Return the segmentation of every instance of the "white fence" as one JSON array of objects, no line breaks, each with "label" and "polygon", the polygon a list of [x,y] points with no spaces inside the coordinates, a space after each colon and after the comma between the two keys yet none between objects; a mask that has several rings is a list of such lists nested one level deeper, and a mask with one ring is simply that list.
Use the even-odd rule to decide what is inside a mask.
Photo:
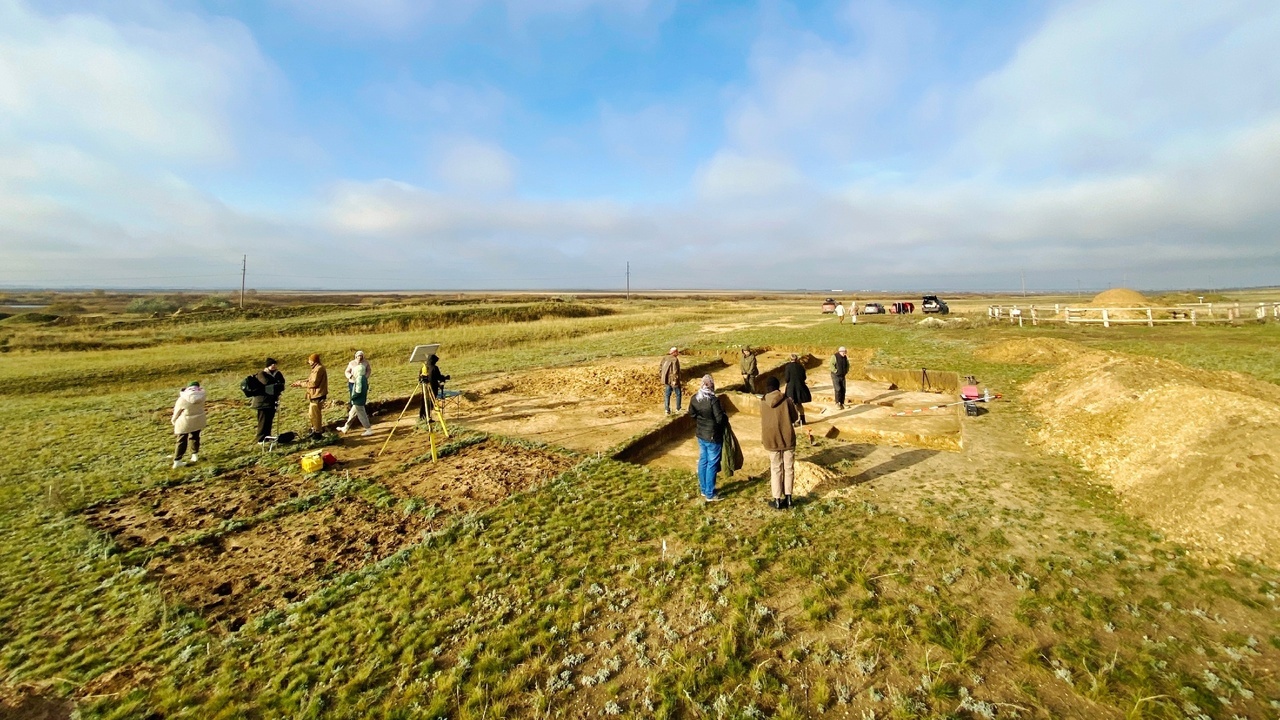
[{"label": "white fence", "polygon": [[1104,327],[1115,325],[1147,325],[1187,323],[1191,324],[1233,322],[1250,317],[1261,322],[1269,318],[1280,320],[1280,302],[1262,302],[1252,306],[1238,303],[1194,303],[1166,307],[1105,308],[1054,304],[1051,309],[1047,306],[992,305],[988,307],[989,318],[1023,325],[1028,319],[1033,326],[1043,322],[1058,322],[1068,324],[1100,324]]}]

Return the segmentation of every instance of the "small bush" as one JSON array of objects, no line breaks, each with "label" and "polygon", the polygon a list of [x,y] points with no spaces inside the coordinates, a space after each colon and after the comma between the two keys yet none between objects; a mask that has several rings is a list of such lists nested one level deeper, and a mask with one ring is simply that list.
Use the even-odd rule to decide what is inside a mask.
[{"label": "small bush", "polygon": [[126,309],[126,312],[133,313],[171,313],[177,310],[180,305],[166,298],[156,297],[142,297],[137,298],[130,302]]}]

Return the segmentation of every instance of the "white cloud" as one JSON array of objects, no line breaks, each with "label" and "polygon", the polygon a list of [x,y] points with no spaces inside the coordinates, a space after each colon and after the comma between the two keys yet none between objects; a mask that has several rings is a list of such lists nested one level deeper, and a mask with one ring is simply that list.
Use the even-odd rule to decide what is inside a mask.
[{"label": "white cloud", "polygon": [[759,157],[749,157],[730,152],[720,152],[698,170],[695,180],[695,187],[700,197],[710,200],[717,200],[775,195],[799,188],[803,183],[803,177],[795,167],[783,160]]},{"label": "white cloud", "polygon": [[633,111],[622,110],[609,103],[602,103],[600,110],[599,120],[601,137],[610,153],[627,163],[652,170],[673,164],[684,151],[689,130],[689,119],[687,113],[678,106],[656,103],[645,106]]},{"label": "white cloud", "polygon": [[118,22],[87,14],[44,16],[15,0],[0,0],[0,141],[21,142],[34,138],[93,146],[117,154],[179,162],[226,162],[235,156],[233,112],[255,84],[270,73],[249,33],[235,21],[206,21],[178,13],[164,16],[162,25]]},{"label": "white cloud", "polygon": [[392,117],[433,128],[466,129],[474,131],[478,127],[496,126],[513,107],[509,97],[499,89],[483,84],[470,85],[444,81],[424,85],[405,76],[392,81],[376,83],[365,90],[363,94],[382,106]]},{"label": "white cloud", "polygon": [[505,192],[511,189],[516,177],[516,160],[499,145],[473,138],[459,138],[443,141],[436,167],[437,176],[444,184],[454,190],[463,194]]}]

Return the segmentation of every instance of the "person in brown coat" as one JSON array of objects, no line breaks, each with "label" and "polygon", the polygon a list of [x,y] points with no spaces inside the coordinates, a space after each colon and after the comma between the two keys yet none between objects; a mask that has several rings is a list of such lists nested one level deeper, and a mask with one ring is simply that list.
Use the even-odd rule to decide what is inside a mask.
[{"label": "person in brown coat", "polygon": [[327,397],[328,387],[327,370],[323,365],[318,354],[314,353],[308,356],[308,363],[310,367],[310,374],[306,380],[293,383],[293,387],[306,388],[309,408],[309,420],[312,428],[311,439],[322,437],[324,431],[323,416],[323,407]]},{"label": "person in brown coat", "polygon": [[769,454],[770,463],[772,500],[776,509],[790,508],[792,504],[796,439],[794,424],[800,417],[793,401],[780,391],[780,381],[772,376],[766,379],[766,393],[760,404],[762,444]]},{"label": "person in brown coat", "polygon": [[672,347],[662,361],[659,370],[659,376],[664,388],[664,408],[667,415],[671,414],[670,401],[671,396],[674,392],[676,399],[676,412],[680,413],[682,401],[682,388],[680,378],[679,348]]}]

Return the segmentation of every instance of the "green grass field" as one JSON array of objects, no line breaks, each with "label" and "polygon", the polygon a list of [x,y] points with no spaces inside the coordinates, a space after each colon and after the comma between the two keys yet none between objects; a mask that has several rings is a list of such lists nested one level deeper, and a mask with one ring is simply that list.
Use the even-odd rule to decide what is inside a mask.
[{"label": "green grass field", "polygon": [[[1117,497],[1068,459],[1043,454],[1024,443],[1037,421],[1018,401],[1018,387],[1040,368],[980,361],[977,349],[999,339],[1040,335],[1217,370],[1234,370],[1280,385],[1280,324],[1166,328],[1021,328],[975,320],[964,327],[930,329],[892,316],[841,326],[830,320],[800,327],[760,326],[773,318],[817,319],[814,301],[614,299],[417,304],[411,299],[380,305],[281,310],[246,319],[229,310],[196,318],[79,324],[5,323],[0,381],[0,719],[25,707],[84,718],[501,718],[505,717],[872,718],[1255,718],[1280,716],[1280,572],[1246,560],[1205,562],[1123,511]],[[657,470],[589,455],[571,455],[568,470],[490,508],[435,523],[432,502],[400,502],[379,475],[324,473],[308,493],[158,550],[125,552],[84,521],[83,509],[157,486],[198,483],[260,465],[295,474],[297,455],[262,455],[252,443],[252,419],[236,386],[270,354],[290,380],[304,376],[307,353],[322,352],[334,378],[357,347],[374,359],[373,398],[403,397],[417,384],[404,360],[414,343],[443,342],[442,365],[457,387],[506,372],[624,356],[659,356],[671,345],[713,353],[741,345],[871,349],[874,365],[972,373],[1009,397],[974,425],[983,460],[933,474],[923,463],[779,514],[766,504],[768,478],[734,478],[719,505],[697,503],[694,471]],[[388,557],[325,574],[322,584],[283,608],[256,614],[234,633],[166,594],[148,564],[160,555],[218,541],[247,529],[356,501],[431,529]],[[201,465],[171,472],[168,415],[177,389],[194,378],[209,387],[212,412]],[[292,390],[281,409],[281,429],[304,429],[302,393]],[[462,440],[442,450],[458,454],[481,439],[460,428]],[[739,331],[711,334],[704,325],[747,324]],[[801,451],[801,456],[833,450],[836,440]],[[486,442],[536,448],[513,437]]]}]

